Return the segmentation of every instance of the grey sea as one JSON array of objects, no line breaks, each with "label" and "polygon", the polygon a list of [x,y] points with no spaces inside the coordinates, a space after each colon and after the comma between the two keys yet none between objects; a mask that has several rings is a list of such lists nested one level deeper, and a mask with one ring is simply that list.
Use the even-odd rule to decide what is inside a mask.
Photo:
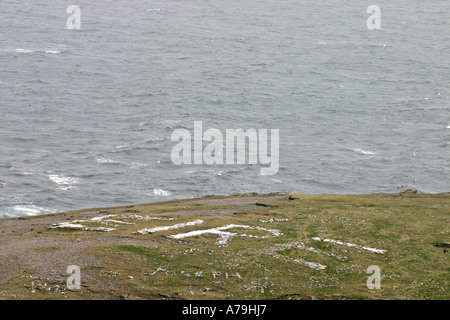
[{"label": "grey sea", "polygon": [[[270,1],[217,0],[151,1],[136,0],[62,1],[0,0],[0,217],[25,216],[76,209],[134,204],[218,194],[261,192],[337,193],[342,194],[397,192],[409,188],[428,193],[450,192],[450,85],[450,0],[421,1],[417,0],[373,1],[328,0],[324,1],[292,0]],[[177,129],[193,130],[194,121],[202,121],[204,129],[279,129],[279,168],[277,175],[260,175],[261,164],[175,165],[170,157],[174,144],[170,136]],[[80,7],[80,29],[68,29],[69,5]],[[369,5],[380,7],[380,29],[368,29]]]}]

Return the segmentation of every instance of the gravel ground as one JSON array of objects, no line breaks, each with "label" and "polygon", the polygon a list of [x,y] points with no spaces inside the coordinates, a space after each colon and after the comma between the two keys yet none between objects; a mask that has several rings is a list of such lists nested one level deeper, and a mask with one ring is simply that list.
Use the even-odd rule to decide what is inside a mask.
[{"label": "gravel ground", "polygon": [[[141,240],[125,237],[113,237],[100,234],[96,237],[68,240],[66,235],[44,233],[40,234],[34,231],[59,223],[82,219],[87,219],[104,214],[104,210],[92,209],[89,210],[36,216],[23,218],[5,219],[0,219],[0,287],[6,284],[15,277],[21,275],[32,269],[33,276],[41,282],[50,281],[63,283],[68,277],[66,270],[69,265],[76,265],[83,269],[95,268],[103,263],[94,255],[89,253],[85,250],[91,246],[108,243],[142,243],[149,244],[148,240]],[[163,214],[181,214],[186,213],[203,215],[207,214],[224,215],[231,215],[239,211],[258,208],[257,202],[275,201],[288,198],[285,194],[276,196],[256,196],[238,197],[219,199],[211,198],[188,200],[177,203],[180,204],[195,204],[207,206],[232,206],[232,209],[202,210],[192,210],[168,212]],[[83,273],[84,279],[101,287],[105,285],[87,273]],[[103,294],[99,294],[96,298],[109,298],[108,289]]]}]

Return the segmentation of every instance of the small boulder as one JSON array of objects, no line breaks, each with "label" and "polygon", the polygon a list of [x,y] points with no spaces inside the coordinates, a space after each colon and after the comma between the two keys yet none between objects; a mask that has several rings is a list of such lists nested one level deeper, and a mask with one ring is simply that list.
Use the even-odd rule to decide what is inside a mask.
[{"label": "small boulder", "polygon": [[300,200],[301,195],[297,193],[292,193],[294,194],[290,194],[289,199],[290,200]]}]

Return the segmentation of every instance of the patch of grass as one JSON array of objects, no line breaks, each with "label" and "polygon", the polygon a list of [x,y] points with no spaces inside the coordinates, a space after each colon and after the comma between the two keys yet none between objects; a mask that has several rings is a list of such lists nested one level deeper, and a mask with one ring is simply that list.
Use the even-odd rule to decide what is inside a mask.
[{"label": "patch of grass", "polygon": [[35,250],[37,252],[49,252],[56,251],[61,249],[61,247],[57,246],[44,246],[42,247],[41,247]]}]

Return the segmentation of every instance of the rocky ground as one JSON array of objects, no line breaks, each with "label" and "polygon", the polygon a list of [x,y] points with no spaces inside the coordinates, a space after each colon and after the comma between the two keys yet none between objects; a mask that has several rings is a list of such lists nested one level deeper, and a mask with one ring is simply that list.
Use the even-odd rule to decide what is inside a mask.
[{"label": "rocky ground", "polygon": [[[0,220],[0,299],[448,299],[448,259],[450,194],[420,194],[409,192],[394,194],[354,195],[306,195],[292,194],[213,196],[203,198],[112,208],[89,209],[55,214]],[[380,289],[369,289],[367,268],[374,264],[380,268]],[[79,266],[81,287],[73,289],[67,281],[72,274],[66,272],[69,266]]]}]

